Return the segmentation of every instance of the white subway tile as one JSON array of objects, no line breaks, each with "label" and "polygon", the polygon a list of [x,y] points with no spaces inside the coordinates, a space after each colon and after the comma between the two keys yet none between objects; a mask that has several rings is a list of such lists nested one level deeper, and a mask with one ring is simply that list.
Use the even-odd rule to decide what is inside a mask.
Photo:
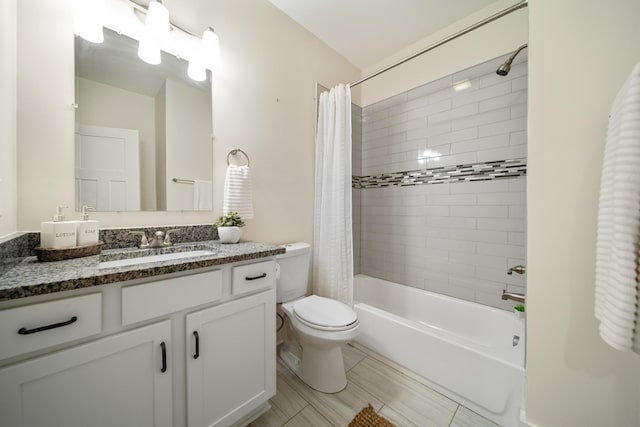
[{"label": "white subway tile", "polygon": [[450,99],[454,97],[456,93],[454,89],[451,87],[449,87],[433,93],[428,96],[430,104],[437,103],[447,99]]},{"label": "white subway tile", "polygon": [[521,131],[526,129],[526,117],[521,118],[512,119],[485,125],[479,127],[479,136],[481,137],[514,132]]},{"label": "white subway tile", "polygon": [[509,217],[512,218],[526,218],[526,206],[524,205],[520,205],[518,206],[509,206]]},{"label": "white subway tile", "polygon": [[372,121],[367,122],[365,133],[369,133],[372,131],[398,124],[403,123],[407,121],[407,113],[401,113],[378,120]]},{"label": "white subway tile", "polygon": [[517,132],[514,132],[509,135],[509,141],[510,145],[519,145],[526,144],[527,142],[527,132],[525,131],[521,131]]},{"label": "white subway tile", "polygon": [[420,108],[415,108],[408,111],[408,118],[410,119],[427,117],[431,115],[445,111],[450,111],[451,107],[451,100],[447,99],[436,103],[423,106]]},{"label": "white subway tile", "polygon": [[432,227],[445,227],[455,229],[474,229],[477,227],[477,223],[478,219],[474,218],[456,217],[435,217],[431,218],[425,218],[425,225]]},{"label": "white subway tile", "polygon": [[440,123],[448,121],[465,117],[477,115],[478,111],[478,104],[469,104],[471,105],[466,105],[441,112],[428,115],[428,126],[434,126]]},{"label": "white subway tile", "polygon": [[522,232],[508,232],[508,243],[511,245],[515,245],[526,246],[526,233]]},{"label": "white subway tile", "polygon": [[504,231],[482,230],[467,230],[461,229],[457,230],[449,230],[449,238],[455,240],[468,240],[478,242],[498,243],[505,244],[508,242],[507,237],[508,233]]},{"label": "white subway tile", "polygon": [[449,261],[454,264],[457,263],[468,264],[476,266],[480,266],[499,269],[507,269],[507,257],[501,256],[495,256],[469,253],[465,253],[450,251],[449,254]]},{"label": "white subway tile", "polygon": [[467,129],[430,136],[427,140],[428,146],[440,146],[438,145],[453,143],[461,141],[470,140],[478,137],[478,133],[477,128],[469,128]]},{"label": "white subway tile", "polygon": [[408,99],[410,100],[421,97],[429,95],[441,91],[445,89],[450,89],[452,85],[452,80],[451,76],[447,76],[442,78],[418,87],[409,91],[408,94]]},{"label": "white subway tile", "polygon": [[478,194],[478,205],[526,205],[526,193],[522,192],[502,192],[498,193],[494,193]]},{"label": "white subway tile", "polygon": [[363,127],[368,125],[370,123],[378,121],[388,117],[390,112],[387,110],[383,110],[372,112],[368,111],[366,106],[362,113],[362,117]]},{"label": "white subway tile", "polygon": [[515,118],[526,117],[527,115],[527,104],[518,104],[510,107],[511,109],[511,113],[510,117],[513,119]]},{"label": "white subway tile", "polygon": [[[455,153],[486,150],[488,149],[508,147],[509,145],[509,135],[506,134],[502,135],[498,135],[482,138],[478,138],[451,144],[451,152]],[[471,129],[477,132],[477,128],[469,128]]]},{"label": "white subway tile", "polygon": [[508,245],[497,244],[487,243],[478,243],[477,248],[478,254],[508,257],[517,258],[525,258],[525,252],[526,248],[522,246]]},{"label": "white subway tile", "polygon": [[527,97],[527,91],[519,91],[521,92],[510,93],[481,101],[479,104],[479,111],[484,112],[507,107],[511,107],[518,104],[522,105],[526,105]]},{"label": "white subway tile", "polygon": [[453,205],[471,205],[476,204],[477,198],[475,194],[436,194],[432,195],[427,195],[426,200],[427,205],[444,205],[448,206]]},{"label": "white subway tile", "polygon": [[505,80],[505,82],[482,88],[472,92],[466,93],[461,93],[453,98],[453,106],[455,107],[468,104],[476,103],[507,94],[511,92],[511,82]]},{"label": "white subway tile", "polygon": [[388,128],[378,129],[371,129],[367,126],[363,128],[363,145],[367,143],[367,141],[389,135]]},{"label": "white subway tile", "polygon": [[425,127],[417,129],[413,129],[407,132],[407,140],[422,138],[427,137],[431,137],[435,135],[440,135],[451,131],[451,122],[445,122],[435,126]]},{"label": "white subway tile", "polygon": [[508,180],[502,180],[478,181],[472,182],[462,182],[452,183],[450,190],[452,194],[467,193],[503,192],[508,191]]},{"label": "white subway tile", "polygon": [[507,180],[507,181],[509,185],[509,191],[512,192],[526,192],[526,176],[522,176],[517,178]]},{"label": "white subway tile", "polygon": [[448,155],[444,155],[438,158],[433,158],[427,159],[427,168],[431,168],[458,165],[476,163],[478,160],[477,156],[475,152],[470,153],[461,153]]},{"label": "white subway tile", "polygon": [[480,151],[478,153],[478,162],[484,162],[511,159],[526,158],[527,154],[526,146],[520,145],[518,146],[513,146],[502,148]]},{"label": "white subway tile", "polygon": [[[497,123],[506,120],[510,118],[510,112],[509,107],[497,110],[493,110],[483,113],[476,114],[469,117],[458,119],[452,121],[452,130],[456,131],[457,130],[473,127],[478,127],[492,123]],[[482,136],[479,132],[480,137]]]},{"label": "white subway tile", "polygon": [[396,105],[388,109],[389,115],[393,115],[408,112],[412,110],[418,109],[427,105],[428,103],[428,98],[425,96],[417,98],[408,101],[408,102]]},{"label": "white subway tile", "polygon": [[489,267],[478,266],[476,269],[476,273],[478,277],[485,280],[489,280],[504,284],[505,288],[507,284],[521,285],[520,286],[524,285],[525,280],[523,275],[514,274],[510,275],[507,274],[507,270],[503,269],[498,269]]},{"label": "white subway tile", "polygon": [[528,88],[528,76],[524,76],[512,80],[511,82],[512,86],[512,90],[513,92],[518,91],[520,91]]},{"label": "white subway tile", "polygon": [[478,218],[477,223],[477,228],[480,230],[494,230],[507,231],[526,232],[526,221],[523,219],[517,219],[487,218]]},{"label": "white subway tile", "polygon": [[508,216],[508,210],[507,206],[450,206],[450,215],[453,217],[462,217],[485,218],[504,218]]}]

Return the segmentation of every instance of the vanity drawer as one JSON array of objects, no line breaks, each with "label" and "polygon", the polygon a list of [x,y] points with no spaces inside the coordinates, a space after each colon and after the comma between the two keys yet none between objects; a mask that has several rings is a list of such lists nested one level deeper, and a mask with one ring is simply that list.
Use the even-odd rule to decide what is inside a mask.
[{"label": "vanity drawer", "polygon": [[97,293],[82,296],[29,305],[0,311],[0,360],[10,357],[41,349],[97,334],[101,332],[102,324],[102,293]]},{"label": "vanity drawer", "polygon": [[238,295],[250,292],[275,286],[275,261],[266,261],[234,267],[232,273],[232,295]]},{"label": "vanity drawer", "polygon": [[219,300],[222,296],[223,280],[222,270],[216,270],[207,272],[130,286],[122,288],[122,324],[127,325],[173,313],[184,309]]}]

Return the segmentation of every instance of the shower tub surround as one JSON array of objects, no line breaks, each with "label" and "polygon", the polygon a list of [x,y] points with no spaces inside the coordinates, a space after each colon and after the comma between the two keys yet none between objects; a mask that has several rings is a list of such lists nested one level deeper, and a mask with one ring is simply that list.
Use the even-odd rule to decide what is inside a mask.
[{"label": "shower tub surround", "polygon": [[354,219],[354,237],[358,233],[359,272],[393,282],[504,309],[511,309],[513,302],[500,300],[502,290],[525,293],[524,276],[506,274],[509,267],[526,263],[526,166],[527,64],[525,50],[516,59],[508,76],[497,76],[495,71],[508,55],[478,65],[363,108],[361,136],[354,131],[354,155],[361,153],[360,159],[354,160],[354,202],[359,204],[360,216]]}]

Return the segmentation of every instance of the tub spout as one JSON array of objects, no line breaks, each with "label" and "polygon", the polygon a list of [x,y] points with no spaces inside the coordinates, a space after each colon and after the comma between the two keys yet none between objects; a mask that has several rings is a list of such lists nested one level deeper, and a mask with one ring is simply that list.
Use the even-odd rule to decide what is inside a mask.
[{"label": "tub spout", "polygon": [[502,295],[501,299],[504,300],[512,300],[520,303],[524,303],[525,301],[525,295],[523,294],[518,293],[508,292],[504,289]]}]

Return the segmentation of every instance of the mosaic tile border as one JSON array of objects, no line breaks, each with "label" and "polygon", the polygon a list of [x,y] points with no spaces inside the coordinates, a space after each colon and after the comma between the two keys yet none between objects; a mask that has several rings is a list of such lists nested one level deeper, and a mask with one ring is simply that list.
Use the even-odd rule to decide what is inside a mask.
[{"label": "mosaic tile border", "polygon": [[479,163],[447,166],[417,170],[388,173],[370,176],[352,176],[352,188],[361,189],[377,188],[395,186],[408,186],[430,184],[492,180],[506,178],[512,178],[526,175],[526,159],[520,158]]}]

